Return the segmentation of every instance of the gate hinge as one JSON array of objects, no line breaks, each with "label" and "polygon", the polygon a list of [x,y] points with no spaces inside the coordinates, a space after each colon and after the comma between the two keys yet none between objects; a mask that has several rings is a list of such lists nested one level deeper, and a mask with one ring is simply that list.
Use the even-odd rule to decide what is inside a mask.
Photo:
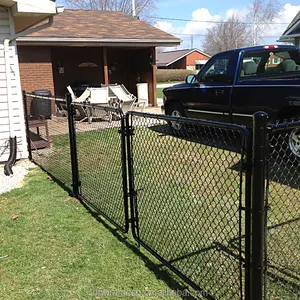
[{"label": "gate hinge", "polygon": [[[131,136],[135,135],[134,134],[134,128],[132,126],[128,126],[130,127],[126,127],[124,130],[124,133],[126,137]],[[119,129],[118,132],[120,134],[122,134],[123,130],[122,132],[122,129]]]},{"label": "gate hinge", "polygon": [[137,197],[137,190],[135,190],[131,192],[129,191],[127,194],[127,196],[130,197],[132,193],[133,198],[134,197]]}]

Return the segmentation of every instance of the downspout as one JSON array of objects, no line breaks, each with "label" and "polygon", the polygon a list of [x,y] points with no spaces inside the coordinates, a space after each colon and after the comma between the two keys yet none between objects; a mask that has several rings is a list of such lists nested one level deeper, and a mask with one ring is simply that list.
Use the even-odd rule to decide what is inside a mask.
[{"label": "downspout", "polygon": [[[27,29],[17,34],[10,35],[9,37],[4,40],[4,46],[5,68],[6,73],[7,91],[8,104],[9,120],[9,128],[10,140],[9,138],[10,151],[9,158],[5,164],[4,169],[4,174],[8,176],[13,174],[12,167],[16,161],[17,151],[17,143],[12,116],[13,116],[12,100],[12,96],[10,80],[10,76],[11,70],[10,71],[9,52],[9,45],[11,41],[13,41],[22,36],[26,36],[27,35],[46,28],[53,24],[53,16],[50,16],[48,22],[39,26],[32,28]],[[9,9],[10,29],[13,25],[13,18],[10,10]],[[46,19],[39,21],[41,22]]]}]

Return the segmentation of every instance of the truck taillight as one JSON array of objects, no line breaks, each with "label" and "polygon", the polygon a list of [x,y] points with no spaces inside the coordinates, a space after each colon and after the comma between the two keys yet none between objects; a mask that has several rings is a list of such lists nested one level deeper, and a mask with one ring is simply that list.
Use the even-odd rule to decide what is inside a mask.
[{"label": "truck taillight", "polygon": [[264,46],[264,49],[274,49],[279,47],[276,45],[270,45],[268,46]]}]

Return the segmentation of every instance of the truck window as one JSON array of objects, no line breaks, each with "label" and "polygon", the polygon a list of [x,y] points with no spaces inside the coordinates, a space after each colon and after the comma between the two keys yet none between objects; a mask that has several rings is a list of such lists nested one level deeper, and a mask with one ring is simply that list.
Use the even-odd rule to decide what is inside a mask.
[{"label": "truck window", "polygon": [[221,56],[217,57],[208,64],[205,65],[202,70],[198,73],[197,77],[198,81],[203,82],[207,81],[214,82],[223,82],[226,80],[228,72],[229,60],[229,56],[227,55],[225,56]]},{"label": "truck window", "polygon": [[300,56],[299,52],[295,49],[271,49],[268,51],[258,51],[245,53],[244,57],[243,57],[239,73],[240,79],[244,79],[251,78],[257,76],[262,76],[279,75],[284,73],[291,74],[296,72],[300,72]]}]

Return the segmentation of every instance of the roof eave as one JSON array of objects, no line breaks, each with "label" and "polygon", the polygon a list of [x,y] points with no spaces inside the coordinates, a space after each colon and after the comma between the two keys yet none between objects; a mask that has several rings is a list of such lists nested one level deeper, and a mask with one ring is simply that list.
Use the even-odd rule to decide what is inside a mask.
[{"label": "roof eave", "polygon": [[147,47],[145,46],[171,47],[180,45],[180,40],[176,39],[172,40],[173,39],[159,39],[161,40],[153,39],[106,39],[84,38],[56,38],[26,37],[22,37],[17,39],[18,45],[43,46],[47,45],[50,46],[110,46],[136,46]]},{"label": "roof eave", "polygon": [[278,41],[281,42],[290,40],[298,37],[298,38],[300,37],[300,33],[298,34],[282,35],[279,39]]},{"label": "roof eave", "polygon": [[206,55],[206,54],[202,52],[197,49],[192,49],[192,50],[185,54],[179,57],[168,63],[166,63],[166,66],[170,66],[172,64],[178,61],[183,58],[196,51],[196,52],[200,52],[199,53],[210,57],[212,56]]}]

